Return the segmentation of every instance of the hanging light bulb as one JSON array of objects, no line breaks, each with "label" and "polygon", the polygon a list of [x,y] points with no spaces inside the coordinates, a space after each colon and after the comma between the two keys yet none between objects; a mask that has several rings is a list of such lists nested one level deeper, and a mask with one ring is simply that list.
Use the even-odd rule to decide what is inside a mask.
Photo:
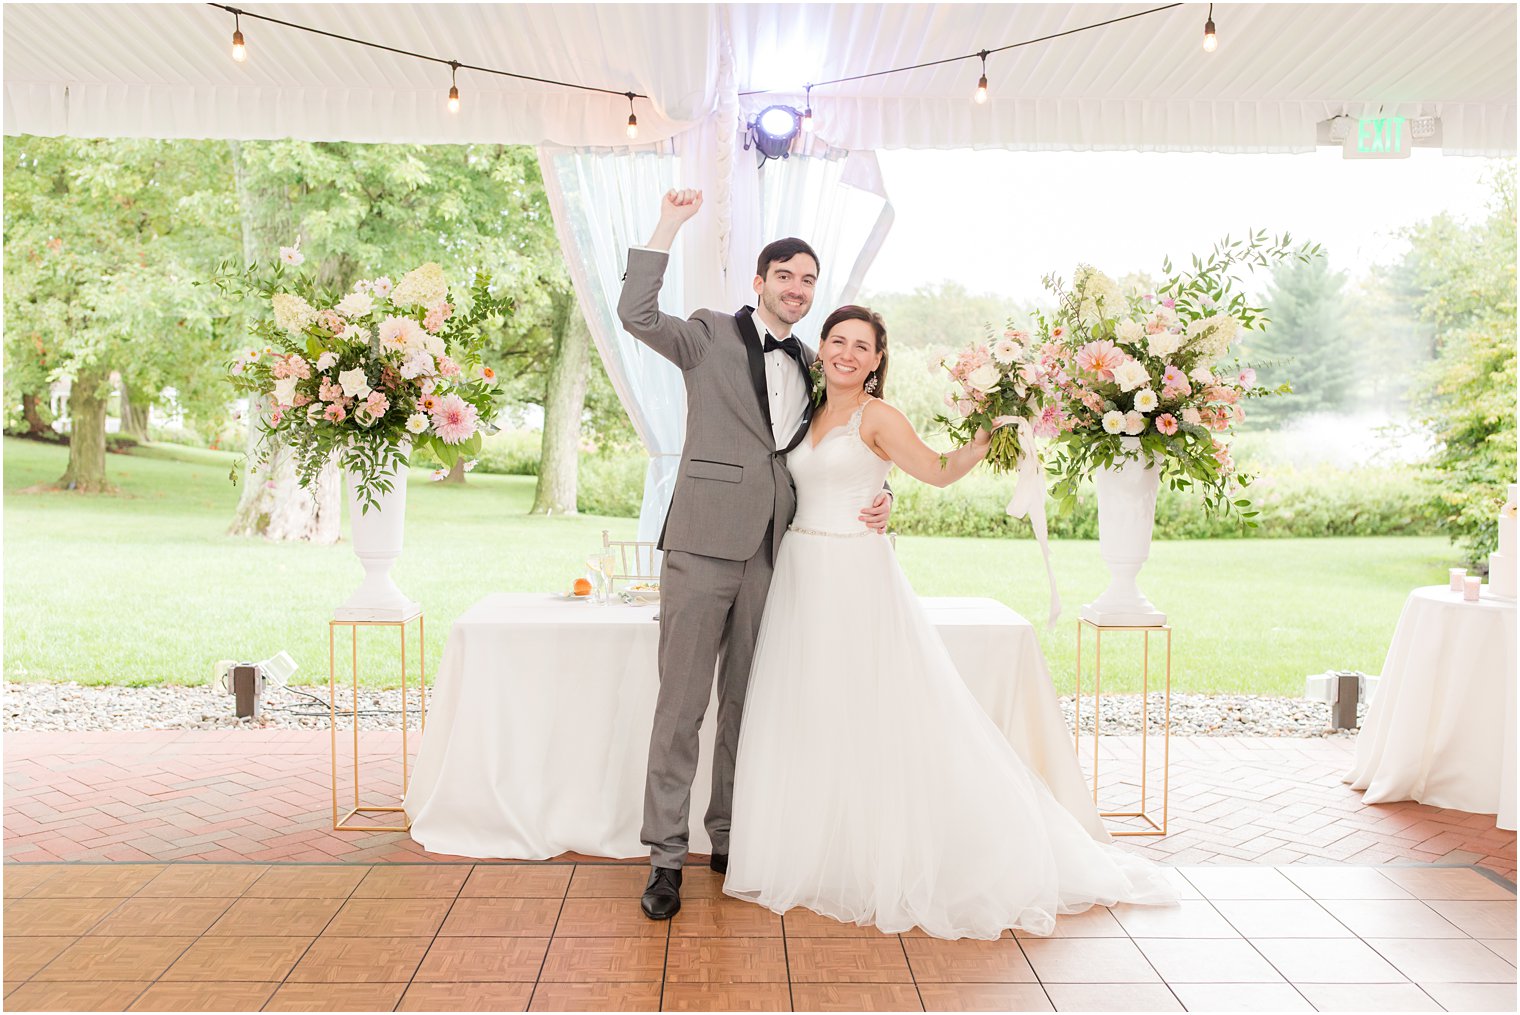
[{"label": "hanging light bulb", "polygon": [[813,131],[814,127],[813,114],[811,108],[810,94],[812,85],[808,84],[805,88],[805,107],[803,116],[801,122],[801,129],[805,132],[809,133]]},{"label": "hanging light bulb", "polygon": [[246,62],[246,48],[243,35],[240,30],[240,12],[234,10],[235,22],[235,29],[232,39],[232,56],[235,62]]},{"label": "hanging light bulb", "polygon": [[1217,46],[1217,37],[1215,28],[1215,24],[1212,18],[1212,2],[1209,9],[1208,18],[1205,25],[1203,42],[1202,44],[1205,52],[1214,52]]},{"label": "hanging light bulb", "polygon": [[636,139],[638,135],[638,125],[636,115],[634,111],[633,102],[635,95],[631,93],[625,93],[630,105],[630,112],[627,123],[626,131],[627,137],[631,140]]},{"label": "hanging light bulb", "polygon": [[974,96],[974,101],[979,104],[985,104],[988,97],[988,82],[986,74],[986,58],[989,51],[983,50],[979,55],[982,61],[982,73],[976,90]]},{"label": "hanging light bulb", "polygon": [[451,113],[458,113],[460,106],[460,102],[459,91],[457,87],[457,73],[458,63],[451,61],[451,86],[448,97],[448,108]]}]

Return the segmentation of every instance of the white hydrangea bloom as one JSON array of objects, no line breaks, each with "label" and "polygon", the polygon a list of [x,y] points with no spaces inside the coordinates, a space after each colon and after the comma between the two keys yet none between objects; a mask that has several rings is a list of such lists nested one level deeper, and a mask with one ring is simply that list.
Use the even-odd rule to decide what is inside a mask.
[{"label": "white hydrangea bloom", "polygon": [[318,312],[303,298],[293,293],[275,293],[271,299],[275,321],[279,327],[292,334],[298,334],[315,320]]},{"label": "white hydrangea bloom", "polygon": [[398,306],[432,306],[445,300],[447,296],[447,279],[442,269],[437,263],[427,262],[403,276],[390,293],[391,302]]}]

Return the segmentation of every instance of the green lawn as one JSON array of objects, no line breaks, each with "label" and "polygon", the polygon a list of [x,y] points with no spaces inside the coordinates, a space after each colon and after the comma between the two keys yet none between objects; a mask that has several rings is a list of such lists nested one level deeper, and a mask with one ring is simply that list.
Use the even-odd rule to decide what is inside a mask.
[{"label": "green lawn", "polygon": [[[108,458],[108,473],[121,495],[95,498],[32,489],[61,475],[67,452],[59,448],[11,439],[4,441],[5,671],[8,680],[74,680],[84,683],[199,683],[219,658],[260,658],[286,648],[302,667],[296,681],[326,679],[325,620],[361,577],[350,547],[276,544],[224,535],[239,492],[226,480],[233,455],[159,445]],[[1408,589],[1442,581],[1451,553],[1438,537],[1301,540],[1223,540],[1157,543],[1141,584],[1175,624],[1174,685],[1178,690],[1299,695],[1304,674],[1334,668],[1378,669]],[[411,484],[406,551],[393,573],[401,587],[428,607],[428,671],[435,674],[450,623],[486,592],[560,589],[583,571],[583,559],[609,527],[617,538],[633,538],[633,519],[529,517],[531,478],[472,475],[467,487],[446,488],[419,478]],[[1038,551],[1031,540],[901,538],[897,545],[905,570],[922,595],[992,596],[1039,623],[1048,594]],[[1055,633],[1040,633],[1058,688],[1071,688],[1077,608],[1100,591],[1107,578],[1093,541],[1061,541],[1052,548],[1066,611]],[[1105,656],[1117,668],[1128,659],[1109,638]]]}]

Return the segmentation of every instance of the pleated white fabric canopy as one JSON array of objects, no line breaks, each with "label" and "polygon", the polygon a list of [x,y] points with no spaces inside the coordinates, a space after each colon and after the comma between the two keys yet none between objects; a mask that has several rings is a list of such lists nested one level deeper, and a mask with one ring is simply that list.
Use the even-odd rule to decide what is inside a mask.
[{"label": "pleated white fabric canopy", "polygon": [[[990,102],[970,102],[980,67],[972,60],[819,88],[812,95],[820,139],[843,149],[983,147],[1098,150],[1307,151],[1314,146],[1314,124],[1340,113],[1440,116],[1446,153],[1508,155],[1516,149],[1516,8],[1510,4],[1218,4],[1219,47],[1208,54],[1200,46],[1207,5],[1195,3],[989,57]],[[202,4],[20,4],[4,11],[4,130],[10,134],[270,138],[410,142],[488,142],[593,146],[626,146],[627,99],[461,70],[462,110],[447,113],[448,68],[245,17],[246,64],[229,57],[233,15]],[[675,136],[734,103],[718,89],[724,53],[732,54],[741,115],[778,101],[801,105],[804,84],[991,49],[1145,10],[1145,5],[1097,4],[718,5],[714,4],[272,4],[248,11],[441,58],[649,96],[637,101],[641,143]]]}]

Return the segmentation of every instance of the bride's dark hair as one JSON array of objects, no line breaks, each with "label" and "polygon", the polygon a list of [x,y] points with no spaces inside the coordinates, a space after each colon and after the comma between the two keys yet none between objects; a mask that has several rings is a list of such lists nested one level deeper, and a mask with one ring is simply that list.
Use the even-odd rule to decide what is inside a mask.
[{"label": "bride's dark hair", "polygon": [[[887,331],[881,315],[866,307],[857,305],[844,305],[832,312],[824,321],[819,335],[819,351],[820,357],[823,343],[836,325],[847,320],[858,320],[870,324],[876,337],[876,349],[882,356],[879,366],[866,378],[867,392],[879,398],[884,398],[886,377],[888,365]],[[874,378],[876,383],[874,389],[869,386]],[[826,387],[823,398],[827,398]]]}]

